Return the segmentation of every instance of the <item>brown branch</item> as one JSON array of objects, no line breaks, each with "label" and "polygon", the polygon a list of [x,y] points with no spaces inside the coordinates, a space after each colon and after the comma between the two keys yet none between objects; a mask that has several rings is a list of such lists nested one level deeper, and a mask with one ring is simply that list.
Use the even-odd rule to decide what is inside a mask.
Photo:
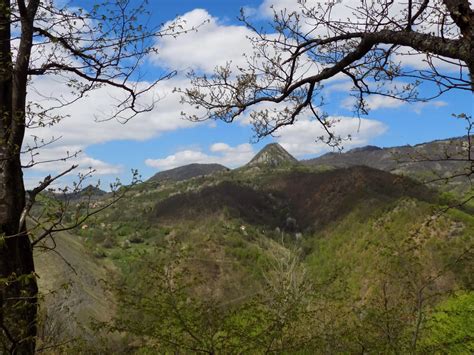
[{"label": "brown branch", "polygon": [[51,238],[52,242],[53,240],[54,246],[52,247],[50,247],[43,244],[44,245],[38,245],[37,248],[43,249],[49,251],[47,252],[52,252],[59,256],[66,265],[68,267],[72,270],[75,275],[78,275],[78,273],[76,269],[74,267],[61,253],[56,250],[56,246],[57,246],[54,238]]},{"label": "brown branch", "polygon": [[37,195],[44,190],[49,186],[55,181],[73,170],[79,166],[77,165],[73,165],[68,169],[63,172],[52,178],[51,175],[48,175],[39,186],[28,192],[29,198],[25,205],[20,218],[19,222],[18,233],[21,233],[24,229],[26,222],[26,218],[34,204],[36,200]]},{"label": "brown branch", "polygon": [[[38,27],[34,27],[34,31],[47,38],[54,43],[58,43],[62,45],[61,46],[67,50],[73,55],[87,61],[85,62],[89,61],[100,67],[103,65],[94,55],[90,55],[86,54],[83,50],[76,49],[70,44],[68,42],[64,37],[59,37],[52,34],[46,30]],[[31,76],[31,71],[30,74]]]},{"label": "brown branch", "polygon": [[42,227],[43,231],[42,234],[35,238],[31,243],[32,247],[36,245],[41,241],[55,233],[60,232],[68,231],[76,228],[85,222],[91,217],[103,211],[111,206],[123,198],[130,188],[134,183],[132,185],[124,188],[123,192],[122,192],[108,203],[101,207],[91,212],[90,212],[88,207],[86,215],[80,218],[76,219],[73,224],[67,226],[63,226],[59,228],[55,228],[59,225],[61,225],[62,215],[57,223],[52,223],[52,225],[47,228]]}]

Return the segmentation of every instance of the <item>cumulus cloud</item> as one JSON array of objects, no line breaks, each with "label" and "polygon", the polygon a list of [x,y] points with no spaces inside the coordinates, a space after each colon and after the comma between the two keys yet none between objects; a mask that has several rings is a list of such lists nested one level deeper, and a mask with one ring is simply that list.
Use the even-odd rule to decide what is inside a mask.
[{"label": "cumulus cloud", "polygon": [[[97,183],[98,179],[107,175],[116,177],[124,171],[123,165],[111,164],[99,159],[90,156],[86,153],[81,151],[82,147],[80,145],[76,146],[66,146],[60,145],[56,147],[52,146],[48,146],[37,151],[35,151],[34,162],[31,166],[26,169],[25,184],[26,188],[31,189],[35,187],[49,174],[57,174],[67,170],[74,165],[78,166],[64,177],[54,183],[51,188],[63,187],[67,185],[72,186],[73,181],[78,182],[78,174],[85,175],[93,172],[86,183]],[[31,156],[25,155],[22,160],[23,165],[29,166],[32,163]]]},{"label": "cumulus cloud", "polygon": [[228,145],[228,144],[219,142],[214,144],[209,147],[210,154],[206,153],[201,150],[183,150],[175,153],[164,158],[154,159],[147,159],[144,164],[159,170],[166,170],[193,163],[217,163],[232,168],[240,166],[250,161],[255,154],[252,146],[248,143],[238,145],[234,147]]},{"label": "cumulus cloud", "polygon": [[[259,7],[258,13],[262,16],[268,18],[272,18],[274,15],[274,13],[280,14],[282,12],[290,13],[294,12],[298,13],[302,13],[302,6],[299,1],[289,0],[264,0],[262,4]],[[351,15],[352,10],[350,10],[349,6],[357,6],[360,2],[356,0],[345,0],[338,3],[335,2],[334,10],[332,14],[332,18],[337,19],[343,18]],[[321,1],[315,0],[308,0],[304,2],[304,3],[307,8],[315,8],[321,4]]]},{"label": "cumulus cloud", "polygon": [[418,70],[431,70],[433,66],[439,71],[454,72],[462,70],[461,74],[467,79],[468,75],[467,69],[461,67],[462,62],[455,63],[457,62],[451,59],[447,61],[448,60],[443,60],[436,57],[428,57],[427,54],[418,52],[410,48],[406,47],[399,47],[395,52],[393,57],[393,61],[400,64],[405,67],[409,67]]},{"label": "cumulus cloud", "polygon": [[[105,87],[89,92],[87,96],[70,105],[65,106],[53,111],[53,115],[63,117],[60,121],[53,124],[27,129],[24,147],[35,145],[34,137],[48,141],[53,138],[59,140],[53,144],[39,150],[40,155],[35,157],[35,161],[43,161],[66,156],[68,151],[71,154],[77,151],[85,150],[88,146],[112,141],[123,140],[143,141],[160,135],[165,132],[192,127],[197,124],[181,119],[181,108],[179,95],[173,93],[173,88],[177,85],[184,84],[184,79],[175,78],[170,81],[162,81],[152,90],[146,93],[142,99],[141,104],[148,104],[157,100],[156,107],[149,112],[145,112],[127,122],[115,119],[102,120],[109,117],[117,103],[124,97],[125,93],[115,88]],[[28,100],[41,105],[45,108],[60,106],[60,102],[66,102],[71,100],[73,96],[67,86],[67,78],[62,78],[50,76],[36,78],[33,82],[28,95]],[[91,166],[97,170],[97,174],[118,174],[118,168],[82,153],[73,163],[80,164],[80,168],[87,168]],[[37,164],[34,169],[56,173],[60,172],[66,165],[61,163]],[[23,157],[24,165],[31,158],[27,155]],[[144,86],[148,83],[142,82],[137,86]]]},{"label": "cumulus cloud", "polygon": [[[390,97],[386,97],[378,95],[370,95],[365,98],[366,107],[371,110],[376,110],[386,108],[397,108],[409,103],[395,98]],[[349,110],[353,109],[357,99],[351,96],[344,99],[341,104],[343,107]]]},{"label": "cumulus cloud", "polygon": [[[124,121],[115,119],[106,120],[114,110],[116,105],[125,97],[126,93],[117,88],[105,87],[89,92],[87,96],[70,105],[58,109],[53,112],[65,118],[55,125],[33,129],[30,133],[46,138],[53,136],[57,137],[62,136],[61,143],[65,145],[77,144],[88,145],[116,140],[130,139],[135,140],[146,140],[163,132],[192,126],[193,123],[181,119],[180,115],[181,109],[179,102],[180,98],[178,94],[173,94],[173,88],[178,84],[184,83],[183,79],[177,78],[171,81],[162,81],[151,90],[142,96],[141,103],[146,105],[158,100],[155,108],[149,112],[145,112],[127,122],[124,130]],[[28,96],[28,100],[39,103],[45,107],[51,107],[59,104],[55,100],[59,98],[63,101],[72,100],[72,95],[68,94],[67,81],[60,81],[50,76],[41,78],[33,83],[35,90]],[[149,83],[141,82],[138,86],[145,86]],[[61,98],[59,93],[65,93]]]},{"label": "cumulus cloud", "polygon": [[60,145],[56,147],[50,146],[42,148],[34,153],[33,161],[31,156],[27,155],[23,156],[23,164],[27,166],[32,165],[28,169],[29,172],[37,173],[41,172],[48,173],[61,172],[66,170],[73,165],[78,165],[78,168],[73,172],[78,173],[88,173],[91,169],[95,171],[94,175],[115,175],[119,174],[123,171],[123,167],[119,165],[110,164],[101,160],[92,157],[82,151],[82,145],[68,146]]},{"label": "cumulus cloud", "polygon": [[[361,0],[344,0],[324,3],[318,0],[307,0],[303,2],[306,9],[317,9],[318,14],[324,14],[326,22],[342,21],[345,22],[352,21],[351,28],[347,28],[348,31],[365,31],[366,21],[358,21],[355,17],[357,12],[356,9],[361,6]],[[289,14],[293,12],[297,13],[301,15],[304,11],[300,1],[288,0],[264,0],[262,4],[256,9],[249,9],[248,13],[255,16],[267,19],[273,18],[274,14],[279,14],[284,13]],[[426,18],[422,25],[416,26],[416,30],[421,33],[432,34],[446,38],[454,38],[459,36],[459,31],[454,24],[441,26],[438,18],[439,14],[433,10],[431,13],[426,14]],[[418,70],[430,70],[431,68],[426,53],[421,53],[407,47],[400,47],[395,52],[393,58],[394,61]],[[331,36],[333,32],[330,27],[319,21],[320,17],[319,15],[314,19],[310,16],[304,15],[303,19],[300,23],[301,31],[309,34],[314,37],[321,36]],[[391,4],[388,11],[385,15],[392,23],[399,23],[406,20],[406,15],[404,11],[407,5],[401,1],[396,1]],[[460,66],[452,63],[452,60],[447,61],[434,58],[429,59],[438,70],[455,71],[459,71]],[[385,13],[385,3],[379,3],[376,1],[368,1],[369,6],[374,6],[370,13]],[[331,11],[324,11],[321,9],[326,9],[328,4],[332,4]],[[463,75],[468,80],[468,72],[465,68]]]},{"label": "cumulus cloud", "polygon": [[[316,141],[317,137],[326,136],[324,129],[318,121],[306,118],[298,121],[291,126],[284,127],[278,131],[279,136],[277,140],[284,148],[297,157],[320,154],[330,150],[328,146],[322,142]],[[361,119],[349,117],[331,117],[328,119],[335,122],[333,128],[336,134],[345,137],[350,135],[353,138],[342,145],[346,148],[365,145],[372,139],[383,134],[387,131],[387,126],[379,121],[371,119]]]},{"label": "cumulus cloud", "polygon": [[[381,109],[393,109],[398,108],[403,106],[407,106],[412,109],[415,113],[420,114],[422,113],[423,109],[430,107],[443,107],[448,105],[448,103],[444,101],[440,100],[435,100],[424,102],[418,102],[412,103],[390,97],[386,97],[378,95],[372,95],[365,98],[366,105],[369,110],[375,111]],[[349,110],[354,108],[355,101],[355,97],[348,97],[342,101],[341,106]]]},{"label": "cumulus cloud", "polygon": [[420,114],[421,114],[424,108],[429,107],[433,107],[437,108],[447,106],[448,104],[447,102],[440,100],[435,100],[437,101],[419,102],[415,103],[412,105],[415,112],[415,113]]},{"label": "cumulus cloud", "polygon": [[[245,65],[246,61],[243,54],[252,52],[252,46],[247,37],[253,35],[253,32],[244,26],[221,24],[217,18],[213,17],[204,9],[196,9],[181,16],[181,19],[184,23],[184,27],[189,28],[198,27],[198,31],[190,31],[176,38],[170,37],[166,37],[162,38],[157,42],[158,54],[152,58],[152,61],[159,66],[167,66],[176,69],[188,69],[190,68],[207,72],[212,72],[216,66],[221,66],[230,61],[237,66]],[[165,27],[170,24],[164,24]]]},{"label": "cumulus cloud", "polygon": [[[293,12],[301,15],[308,12],[304,9],[316,10],[318,14],[314,19],[306,14],[299,23],[301,31],[315,37],[319,35],[329,35],[333,34],[333,30],[328,26],[320,22],[320,15],[322,13],[326,22],[342,21],[348,23],[349,19],[353,21],[352,28],[359,31],[364,30],[366,25],[366,21],[358,21],[355,17],[356,9],[361,6],[361,0],[348,0],[324,2],[317,0],[293,1],[295,0],[264,0],[256,12],[259,16],[267,19],[273,17],[275,13],[279,15],[283,13],[289,14]],[[390,8],[388,15],[392,20],[396,22],[405,17],[400,13],[404,6],[403,2],[394,2]],[[380,4],[375,1],[371,2],[368,4],[375,5],[372,14],[385,8],[385,4]],[[331,11],[327,11],[328,4],[332,5]]]},{"label": "cumulus cloud", "polygon": [[[174,21],[182,21],[185,28],[198,28],[195,31],[191,30],[175,38],[171,37],[160,38],[156,43],[157,53],[151,57],[151,62],[160,67],[168,67],[180,70],[187,70],[191,69],[206,73],[213,73],[215,68],[229,64],[234,73],[240,68],[247,68],[249,59],[254,64],[260,62],[257,66],[261,66],[266,59],[259,55],[254,56],[255,50],[250,39],[258,36],[254,31],[243,25],[230,25],[223,23],[217,18],[212,16],[204,9],[195,9],[164,25],[167,26]],[[317,72],[315,68],[321,66],[309,60],[306,55],[301,55],[297,70],[294,75],[296,80],[304,75],[311,75]],[[269,45],[266,49],[266,56],[276,58],[275,49]],[[292,54],[288,51],[278,53],[282,62]],[[267,39],[278,39],[278,34],[268,33]],[[288,43],[292,42],[289,38]]]}]

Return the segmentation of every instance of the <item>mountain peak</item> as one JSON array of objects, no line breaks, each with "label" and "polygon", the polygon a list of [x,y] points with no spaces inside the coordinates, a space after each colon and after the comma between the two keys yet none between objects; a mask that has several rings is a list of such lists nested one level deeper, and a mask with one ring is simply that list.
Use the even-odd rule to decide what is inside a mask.
[{"label": "mountain peak", "polygon": [[271,143],[266,145],[263,149],[258,152],[255,156],[246,166],[250,167],[255,166],[263,166],[276,167],[281,166],[298,164],[298,160],[285,150],[280,144],[276,143]]}]

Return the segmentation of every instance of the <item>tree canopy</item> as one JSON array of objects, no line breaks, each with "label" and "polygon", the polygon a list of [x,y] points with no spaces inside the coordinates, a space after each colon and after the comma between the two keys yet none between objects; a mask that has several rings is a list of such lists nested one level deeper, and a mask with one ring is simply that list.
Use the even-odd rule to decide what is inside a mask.
[{"label": "tree canopy", "polygon": [[295,9],[275,7],[271,30],[256,28],[243,11],[241,20],[256,33],[252,39],[254,51],[247,56],[247,66],[235,68],[230,62],[226,66],[216,67],[213,75],[202,75],[198,72],[190,72],[193,87],[182,90],[184,102],[205,108],[205,113],[201,116],[189,114],[186,118],[197,121],[211,118],[230,122],[243,113],[249,111],[258,138],[274,134],[280,127],[293,124],[300,114],[310,112],[324,127],[329,137],[328,143],[336,145],[341,138],[332,129],[333,123],[322,109],[324,102],[324,85],[338,78],[347,78],[351,83],[349,88],[354,100],[354,110],[357,115],[367,114],[370,108],[366,100],[370,94],[409,102],[426,101],[437,97],[451,90],[473,91],[474,55],[472,43],[474,27],[474,13],[467,0],[409,0],[405,2],[387,1],[338,1],[322,2],[302,0]]},{"label": "tree canopy", "polygon": [[[29,354],[35,351],[38,294],[33,257],[33,247],[41,240],[52,236],[53,232],[67,228],[64,224],[64,211],[60,209],[32,232],[26,226],[32,206],[37,196],[60,177],[74,169],[75,164],[55,177],[48,176],[35,188],[29,191],[27,201],[22,169],[38,165],[38,150],[54,142],[57,138],[46,141],[34,138],[31,143],[25,144],[25,130],[40,127],[51,127],[64,117],[57,114],[56,109],[69,105],[86,96],[88,92],[104,86],[115,88],[121,94],[116,97],[111,111],[103,119],[115,118],[125,122],[137,114],[151,110],[157,100],[144,101],[140,98],[158,82],[173,76],[173,71],[164,73],[153,82],[143,82],[140,67],[145,57],[156,49],[150,44],[157,36],[176,35],[183,29],[179,21],[170,23],[165,27],[146,27],[148,15],[145,1],[131,2],[127,0],[94,2],[87,8],[50,0],[0,0],[0,7],[0,349],[1,353]],[[61,91],[62,87],[58,85],[53,93],[36,92],[41,98],[49,97],[55,104],[44,108],[39,101],[28,101],[27,93],[33,91],[36,77],[49,75],[67,84],[68,95]],[[75,155],[71,152],[62,157],[57,157],[57,161],[64,161]]]}]

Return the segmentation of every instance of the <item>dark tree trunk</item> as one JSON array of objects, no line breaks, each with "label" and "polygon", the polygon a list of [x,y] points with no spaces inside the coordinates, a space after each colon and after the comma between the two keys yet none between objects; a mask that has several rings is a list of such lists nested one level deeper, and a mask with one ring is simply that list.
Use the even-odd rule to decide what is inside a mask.
[{"label": "dark tree trunk", "polygon": [[25,205],[25,192],[20,157],[20,153],[24,132],[24,105],[26,94],[26,79],[22,90],[24,76],[14,72],[21,68],[13,65],[11,55],[10,0],[0,0],[0,353],[23,354],[33,354],[35,349],[37,306],[37,288],[31,244],[24,225],[20,225],[20,217]]},{"label": "dark tree trunk", "polygon": [[21,169],[18,159],[10,159],[4,164],[5,168],[0,176],[0,185],[3,191],[0,203],[0,208],[8,213],[0,214],[0,232],[6,237],[0,244],[0,336],[1,340],[0,353],[5,352],[16,354],[34,354],[36,331],[37,299],[37,288],[34,270],[32,248],[25,229],[19,230],[20,215],[25,203]]}]

